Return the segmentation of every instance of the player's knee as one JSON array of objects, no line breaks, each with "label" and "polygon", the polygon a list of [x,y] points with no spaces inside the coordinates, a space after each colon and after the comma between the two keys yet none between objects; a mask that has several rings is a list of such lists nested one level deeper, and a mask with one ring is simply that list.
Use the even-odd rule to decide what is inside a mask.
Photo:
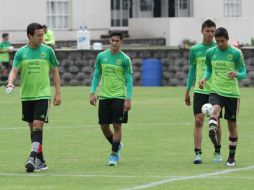
[{"label": "player's knee", "polygon": [[195,127],[200,128],[203,126],[203,122],[204,122],[203,118],[197,117],[195,119]]},{"label": "player's knee", "polygon": [[121,124],[115,124],[114,122],[113,127],[115,131],[121,131]]},{"label": "player's knee", "polygon": [[35,120],[33,123],[33,130],[37,130],[38,129],[39,130],[43,128],[43,126],[44,122]]},{"label": "player's knee", "polygon": [[100,125],[102,131],[105,132],[106,132],[110,130],[109,125]]}]

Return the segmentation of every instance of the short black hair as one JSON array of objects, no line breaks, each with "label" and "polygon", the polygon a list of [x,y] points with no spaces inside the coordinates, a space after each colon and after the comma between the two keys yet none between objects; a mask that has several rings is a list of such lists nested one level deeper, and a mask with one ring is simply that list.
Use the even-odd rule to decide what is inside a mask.
[{"label": "short black hair", "polygon": [[123,35],[122,31],[113,30],[115,31],[111,31],[110,34],[110,38],[113,36],[119,36],[121,40],[123,39]]},{"label": "short black hair", "polygon": [[10,35],[8,34],[10,33],[3,33],[2,36],[2,38],[4,38]]},{"label": "short black hair", "polygon": [[216,25],[215,22],[211,21],[213,20],[208,19],[204,21],[202,25],[202,30],[206,27],[215,27],[216,29]]},{"label": "short black hair", "polygon": [[45,29],[47,29],[47,25],[43,25],[41,26]]},{"label": "short black hair", "polygon": [[228,40],[229,38],[228,31],[224,28],[222,27],[220,27],[216,29],[215,34],[215,38],[218,37],[223,37]]},{"label": "short black hair", "polygon": [[43,29],[43,26],[41,24],[37,23],[32,23],[28,25],[27,28],[27,36],[29,34],[33,36],[35,31],[35,30],[42,29]]}]

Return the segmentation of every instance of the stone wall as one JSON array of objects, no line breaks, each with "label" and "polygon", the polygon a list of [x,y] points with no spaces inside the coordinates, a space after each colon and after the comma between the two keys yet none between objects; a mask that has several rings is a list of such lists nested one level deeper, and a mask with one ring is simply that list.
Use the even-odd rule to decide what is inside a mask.
[{"label": "stone wall", "polygon": [[[188,58],[189,50],[181,49],[148,49],[150,50],[144,49],[127,49],[123,51],[128,55],[129,55],[132,61],[133,69],[133,78],[134,84],[140,86],[142,78],[142,63],[143,59],[150,58],[156,58],[161,60],[163,70],[162,75],[162,86],[185,86],[189,67],[188,62]],[[77,51],[58,51],[57,56],[61,64],[60,69],[62,84],[65,85],[90,85],[93,72],[93,68],[98,51],[84,51],[81,50]],[[246,66],[248,73],[248,78],[240,82],[241,86],[254,86],[254,53],[253,49],[242,49],[243,53],[245,57]]]},{"label": "stone wall", "polygon": [[[156,58],[161,60],[163,70],[162,75],[162,82],[161,80],[163,86],[185,86],[189,67],[188,62],[188,58],[189,50],[185,49],[164,49],[125,49],[124,52],[129,55],[132,60],[133,70],[134,71],[133,76],[134,85],[139,86],[141,85],[142,75],[142,63],[143,59],[150,58]],[[60,63],[61,85],[83,85],[90,86],[93,73],[93,68],[95,61],[97,55],[99,51],[91,50],[57,50],[56,53]],[[240,82],[240,86],[254,86],[254,49],[242,49],[245,58],[246,66],[248,74],[247,79]]]},{"label": "stone wall", "polygon": [[[144,46],[165,46],[166,42],[165,38],[124,38],[124,46],[132,45],[133,46],[139,46],[137,45]],[[69,40],[63,41],[63,40],[61,41],[56,41],[56,48],[59,49],[63,48],[74,49],[77,47],[77,41],[73,40]],[[92,48],[93,43],[97,42],[102,43],[102,45],[108,46],[109,44],[109,39],[92,39],[90,42]],[[12,43],[12,44],[15,48],[19,48],[23,46],[26,43]]]}]

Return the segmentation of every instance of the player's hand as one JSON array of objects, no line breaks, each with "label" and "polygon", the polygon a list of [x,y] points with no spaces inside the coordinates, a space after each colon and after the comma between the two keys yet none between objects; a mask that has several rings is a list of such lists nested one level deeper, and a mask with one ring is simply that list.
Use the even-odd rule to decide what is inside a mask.
[{"label": "player's hand", "polygon": [[130,111],[131,107],[131,100],[126,99],[124,102],[124,111]]},{"label": "player's hand", "polygon": [[236,77],[237,75],[235,71],[231,71],[227,74],[230,79],[232,79]]},{"label": "player's hand", "polygon": [[54,97],[53,104],[55,106],[57,106],[61,104],[61,98],[60,94],[56,94]]},{"label": "player's hand", "polygon": [[205,79],[203,79],[199,81],[199,88],[202,89],[204,88],[206,82]]},{"label": "player's hand", "polygon": [[185,103],[188,107],[189,105],[190,107],[191,103],[189,92],[186,92],[185,97]]},{"label": "player's hand", "polygon": [[95,94],[90,94],[90,100],[89,100],[91,105],[92,105],[96,106],[97,98]]}]

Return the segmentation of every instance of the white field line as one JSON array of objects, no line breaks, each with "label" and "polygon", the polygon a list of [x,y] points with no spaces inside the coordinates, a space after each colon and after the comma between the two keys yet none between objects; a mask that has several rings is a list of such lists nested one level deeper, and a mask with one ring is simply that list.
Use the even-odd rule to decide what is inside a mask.
[{"label": "white field line", "polygon": [[[143,126],[152,126],[156,125],[165,126],[184,125],[190,125],[194,123],[188,122],[180,122],[178,123],[144,123],[130,124],[128,125]],[[48,129],[61,128],[74,128],[95,127],[100,125],[96,124],[89,124],[79,125],[75,125],[69,124],[71,125],[60,126],[62,125],[48,126],[44,126]],[[26,129],[29,127],[27,126],[28,127],[21,126],[19,127],[8,127],[0,128],[0,131],[9,130]]]},{"label": "white field line", "polygon": [[233,177],[229,176],[212,176],[207,178],[212,179],[248,179],[253,180],[254,178],[254,176],[243,176],[245,177],[239,176],[231,176]]},{"label": "white field line", "polygon": [[[196,176],[162,176],[156,175],[158,176],[140,175],[112,175],[92,174],[49,174],[41,172],[37,172],[29,174],[25,173],[0,173],[0,176],[5,177],[70,177],[91,178],[95,177],[108,178],[166,178],[168,179],[164,180],[158,182],[166,181],[167,180],[168,182],[175,181],[193,179],[203,178],[224,179],[254,179],[254,176],[237,177],[223,176],[215,176],[213,175],[218,175],[231,173],[234,172],[247,170],[254,169],[254,165],[249,167],[234,169],[230,169],[219,172],[214,172],[210,173],[200,174]],[[129,188],[128,190],[131,189],[135,189],[133,188]]]},{"label": "white field line", "polygon": [[[86,178],[91,177],[91,178],[95,177],[110,178],[163,178],[167,177],[168,178],[170,176],[153,176],[135,175],[136,176],[128,175],[111,175],[93,174],[49,174],[41,172],[36,172],[32,173],[28,173],[30,174],[24,173],[0,173],[0,176],[5,177],[28,177],[26,176],[33,177],[82,177]],[[171,176],[171,178],[174,178],[179,176]]]},{"label": "white field line", "polygon": [[229,169],[221,171],[213,172],[209,173],[205,173],[197,175],[189,176],[181,176],[173,178],[170,177],[170,178],[154,182],[148,183],[141,185],[129,188],[123,189],[126,190],[136,190],[145,189],[161,185],[177,181],[181,181],[193,179],[207,178],[207,177],[219,175],[227,174],[240,171],[250,170],[254,169],[254,165],[251,166],[240,168]]},{"label": "white field line", "polygon": [[[155,126],[153,125],[160,126],[168,126],[185,125],[194,125],[194,123],[192,122],[178,122],[174,123],[130,123],[126,125],[129,126],[127,125],[142,126]],[[61,128],[85,128],[83,127],[88,128],[88,127],[93,128],[100,125],[96,124],[89,124],[79,125],[75,125],[69,124],[71,125],[54,125],[50,126],[46,125],[47,131],[48,129]],[[25,129],[25,130],[29,127],[24,127],[24,125],[23,125],[19,127],[6,127],[0,128],[0,131],[11,130],[18,130]],[[241,125],[252,125],[254,122],[241,122],[240,126]]]}]

